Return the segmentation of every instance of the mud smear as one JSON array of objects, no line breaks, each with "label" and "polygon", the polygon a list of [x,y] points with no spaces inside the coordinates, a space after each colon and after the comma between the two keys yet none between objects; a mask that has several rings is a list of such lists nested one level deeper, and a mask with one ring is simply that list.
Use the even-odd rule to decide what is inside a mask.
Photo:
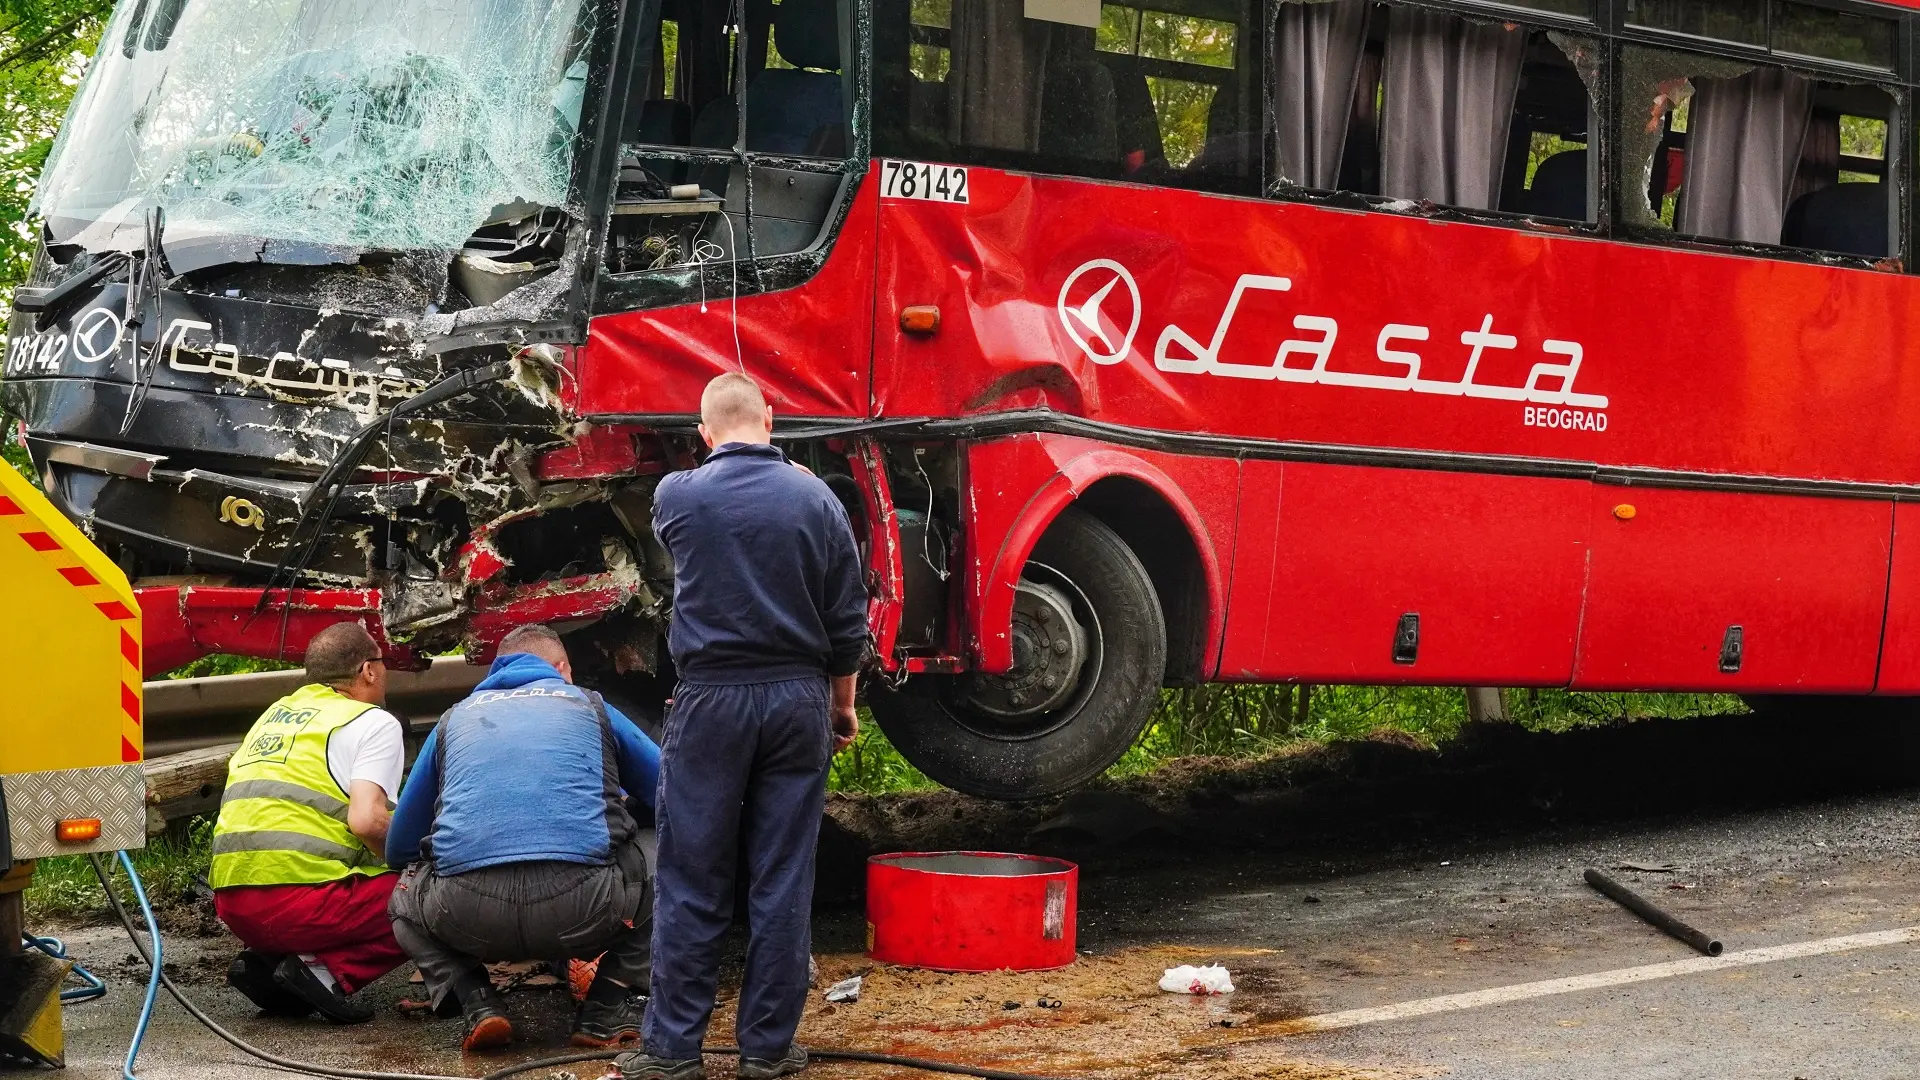
[{"label": "mud smear", "polygon": [[[874,965],[858,953],[820,956],[822,985],[857,973],[866,976],[859,1002],[833,1006],[813,994],[799,1036],[804,1044],[890,1053],[1054,1076],[1144,1080],[1150,1077],[1270,1077],[1303,1080],[1399,1080],[1433,1073],[1299,1059],[1297,1051],[1270,1043],[1273,1025],[1300,1015],[1303,1007],[1284,974],[1262,968],[1278,956],[1270,950],[1145,947],[1080,958],[1068,968],[1048,972],[955,974]],[[1231,995],[1203,998],[1161,992],[1156,986],[1166,967],[1189,963],[1226,963],[1246,988]],[[827,1077],[920,1075],[899,1070],[822,1063],[815,1074]],[[732,1027],[731,1004],[715,1017],[716,1036]]]}]

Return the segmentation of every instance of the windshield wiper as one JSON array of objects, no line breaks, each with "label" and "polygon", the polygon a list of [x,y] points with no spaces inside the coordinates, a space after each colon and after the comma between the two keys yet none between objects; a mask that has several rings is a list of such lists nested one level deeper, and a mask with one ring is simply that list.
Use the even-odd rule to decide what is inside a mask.
[{"label": "windshield wiper", "polygon": [[134,376],[119,434],[125,436],[142,409],[155,377],[160,359],[161,335],[156,335],[143,365],[139,355],[139,334],[150,303],[157,309],[166,274],[163,247],[165,219],[164,210],[156,205],[149,213],[146,221],[145,244],[137,269],[130,273],[126,294],[126,311],[123,322],[127,343],[127,355],[134,364]]},{"label": "windshield wiper", "polygon": [[41,334],[63,320],[79,308],[106,279],[129,264],[130,256],[115,252],[101,256],[85,270],[65,280],[48,292],[37,297],[20,296],[13,305],[17,311],[35,312],[34,331]]}]

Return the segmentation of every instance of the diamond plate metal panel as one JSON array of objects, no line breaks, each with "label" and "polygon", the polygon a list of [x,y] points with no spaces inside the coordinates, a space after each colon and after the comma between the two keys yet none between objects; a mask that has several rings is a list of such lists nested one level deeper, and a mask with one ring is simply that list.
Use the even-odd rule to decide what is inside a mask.
[{"label": "diamond plate metal panel", "polygon": [[[4,791],[14,859],[31,859],[59,855],[143,848],[146,837],[146,782],[141,764],[133,763],[125,765],[0,775],[0,790]],[[103,825],[100,839],[86,844],[61,844],[55,837],[55,827],[61,819],[99,817]]]}]

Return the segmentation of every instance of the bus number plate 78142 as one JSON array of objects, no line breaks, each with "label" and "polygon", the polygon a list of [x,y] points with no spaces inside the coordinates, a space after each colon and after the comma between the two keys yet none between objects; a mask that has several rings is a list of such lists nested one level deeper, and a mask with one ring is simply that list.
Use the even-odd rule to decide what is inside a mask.
[{"label": "bus number plate 78142", "polygon": [[882,164],[881,197],[888,199],[913,199],[961,204],[969,203],[968,168],[959,166],[892,160],[884,160]]}]

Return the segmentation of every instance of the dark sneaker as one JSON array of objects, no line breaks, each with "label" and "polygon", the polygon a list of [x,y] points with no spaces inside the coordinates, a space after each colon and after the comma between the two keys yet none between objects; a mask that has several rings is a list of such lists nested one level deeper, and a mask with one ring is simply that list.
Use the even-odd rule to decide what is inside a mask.
[{"label": "dark sneaker", "polygon": [[313,1006],[282,989],[274,980],[274,969],[281,958],[243,949],[232,963],[227,973],[227,984],[238,991],[267,1015],[285,1017],[305,1016],[313,1011]]},{"label": "dark sneaker", "polygon": [[636,1051],[620,1054],[615,1060],[615,1064],[623,1080],[707,1080],[703,1060],[699,1058],[679,1059],[661,1057],[646,1052]]},{"label": "dark sneaker", "polygon": [[337,990],[322,983],[298,956],[288,955],[273,969],[272,980],[280,989],[309,1006],[335,1024],[357,1024],[372,1020],[375,1014],[373,1009],[351,1001]]},{"label": "dark sneaker", "polygon": [[808,1064],[808,1054],[797,1044],[792,1044],[782,1058],[775,1060],[742,1056],[737,1069],[737,1077],[741,1080],[770,1080],[802,1071]]},{"label": "dark sneaker", "polygon": [[508,1045],[513,1039],[512,1025],[506,1014],[502,998],[490,985],[469,993],[463,1001],[467,1032],[462,1044],[463,1050],[470,1051],[496,1049]]},{"label": "dark sneaker", "polygon": [[634,1043],[640,1041],[647,998],[643,995],[623,991],[608,1001],[590,995],[578,1008],[570,1039],[572,1045],[591,1048],[607,1048]]}]

